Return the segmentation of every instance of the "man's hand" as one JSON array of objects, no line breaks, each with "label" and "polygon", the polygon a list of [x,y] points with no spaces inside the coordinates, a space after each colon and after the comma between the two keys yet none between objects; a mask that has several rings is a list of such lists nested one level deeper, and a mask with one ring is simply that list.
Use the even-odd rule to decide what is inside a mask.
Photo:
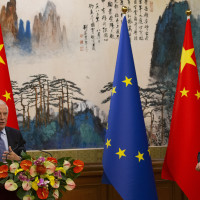
[{"label": "man's hand", "polygon": [[16,160],[14,161],[19,161],[22,159],[13,151],[12,150],[11,146],[9,146],[9,151],[4,151],[4,152],[2,156],[4,156],[2,158],[5,163],[6,159],[13,161]]},{"label": "man's hand", "polygon": [[200,171],[200,161],[198,164],[197,162],[196,169],[198,171]]}]

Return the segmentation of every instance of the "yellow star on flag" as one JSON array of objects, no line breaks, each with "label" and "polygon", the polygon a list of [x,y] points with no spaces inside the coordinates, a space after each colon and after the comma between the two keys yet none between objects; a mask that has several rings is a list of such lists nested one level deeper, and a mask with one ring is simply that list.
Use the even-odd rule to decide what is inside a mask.
[{"label": "yellow star on flag", "polygon": [[[5,66],[5,63],[1,56],[0,57],[0,63],[4,64]],[[0,53],[4,45],[2,44],[0,44]]]},{"label": "yellow star on flag", "polygon": [[6,102],[8,99],[11,99],[10,95],[11,94],[6,91],[7,92],[3,95],[1,96],[4,96],[6,98]]},{"label": "yellow star on flag", "polygon": [[150,149],[147,150],[149,153],[150,156]]},{"label": "yellow star on flag", "polygon": [[112,95],[116,93],[116,87],[113,87],[112,91]]},{"label": "yellow star on flag", "polygon": [[197,89],[197,94],[194,95],[197,96],[198,101],[200,97],[200,91],[199,93]]},{"label": "yellow star on flag", "polygon": [[126,88],[129,84],[132,85],[131,80],[133,78],[127,78],[125,75],[125,80],[121,82],[127,83],[126,84]]},{"label": "yellow star on flag", "polygon": [[122,156],[126,157],[125,153],[123,153],[127,150],[126,149],[122,150],[119,148],[119,152],[115,153],[119,155],[119,160]]},{"label": "yellow star on flag", "polygon": [[139,163],[141,160],[144,160],[143,156],[144,154],[145,153],[141,154],[138,150],[138,155],[134,157],[137,157],[139,159]]},{"label": "yellow star on flag", "polygon": [[181,72],[182,72],[184,68],[187,63],[192,65],[195,66],[196,66],[195,62],[194,61],[191,56],[192,56],[193,52],[194,52],[194,48],[193,48],[186,50],[185,51],[184,46],[182,50],[181,61]]},{"label": "yellow star on flag", "polygon": [[189,90],[186,90],[184,86],[184,89],[181,91],[179,91],[183,94],[182,95],[181,97],[186,96],[187,98],[187,92],[188,94]]},{"label": "yellow star on flag", "polygon": [[111,147],[110,141],[111,143],[111,138],[109,141],[108,138],[106,144],[107,148],[107,150],[110,145]]}]

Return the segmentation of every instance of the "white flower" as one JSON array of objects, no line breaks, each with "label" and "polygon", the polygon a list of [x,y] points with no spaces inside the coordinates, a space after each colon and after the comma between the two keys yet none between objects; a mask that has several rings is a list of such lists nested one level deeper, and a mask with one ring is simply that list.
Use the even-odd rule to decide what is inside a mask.
[{"label": "white flower", "polygon": [[70,191],[74,189],[76,185],[75,184],[73,180],[69,178],[66,180],[67,185],[65,186],[64,186],[66,190]]},{"label": "white flower", "polygon": [[55,179],[55,184],[51,187],[55,188],[59,188],[60,186],[60,181],[56,180]]},{"label": "white flower", "polygon": [[30,190],[32,186],[32,182],[31,181],[27,182],[29,181],[23,181],[22,186],[22,188],[26,191]]},{"label": "white flower", "polygon": [[53,197],[56,199],[60,198],[59,197],[59,191],[56,189],[53,193]]},{"label": "white flower", "polygon": [[71,163],[68,161],[64,160],[63,167],[63,168],[65,171],[69,169],[71,167]]},{"label": "white flower", "polygon": [[44,164],[44,166],[45,166],[47,170],[46,171],[47,174],[51,174],[55,172],[56,166],[52,163],[48,161],[47,160]]},{"label": "white flower", "polygon": [[15,191],[18,187],[18,186],[14,181],[10,179],[9,181],[8,179],[5,183],[5,189],[9,191]]},{"label": "white flower", "polygon": [[10,167],[10,171],[11,173],[15,173],[15,171],[19,168],[19,164],[15,162],[11,164]]}]

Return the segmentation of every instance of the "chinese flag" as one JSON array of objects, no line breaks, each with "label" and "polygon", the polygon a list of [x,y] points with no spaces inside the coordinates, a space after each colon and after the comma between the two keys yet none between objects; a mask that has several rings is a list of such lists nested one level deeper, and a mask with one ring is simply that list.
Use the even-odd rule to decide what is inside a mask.
[{"label": "chinese flag", "polygon": [[200,105],[200,93],[198,71],[196,61],[194,48],[192,36],[191,25],[189,17],[188,18],[186,24],[185,34],[181,57],[180,66],[176,91],[171,124],[169,139],[167,150],[163,166],[162,173],[162,178],[175,181],[190,200],[196,200],[200,198],[200,172],[196,171],[195,169],[197,162],[197,156],[200,149]]},{"label": "chinese flag", "polygon": [[7,105],[9,109],[8,119],[7,124],[7,126],[17,129],[19,129],[17,119],[15,107],[12,91],[12,87],[11,85],[9,73],[6,56],[2,33],[1,29],[1,25],[0,27],[0,99],[4,101]]}]

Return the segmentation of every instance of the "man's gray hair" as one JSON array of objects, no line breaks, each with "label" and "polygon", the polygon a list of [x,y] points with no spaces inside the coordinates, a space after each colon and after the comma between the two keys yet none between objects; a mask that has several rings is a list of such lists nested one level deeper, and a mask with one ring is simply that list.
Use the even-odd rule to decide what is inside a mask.
[{"label": "man's gray hair", "polygon": [[7,104],[2,100],[0,98],[0,105],[5,105],[7,109],[7,113],[9,110]]}]

